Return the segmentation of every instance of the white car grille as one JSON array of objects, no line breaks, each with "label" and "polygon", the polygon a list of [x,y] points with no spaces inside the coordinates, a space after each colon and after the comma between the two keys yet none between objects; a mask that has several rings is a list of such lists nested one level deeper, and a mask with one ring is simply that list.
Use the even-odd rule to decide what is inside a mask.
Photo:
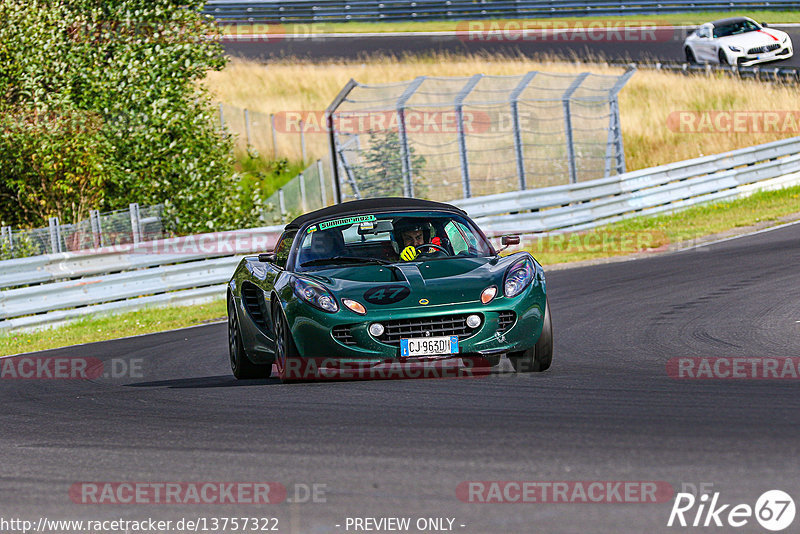
[{"label": "white car grille", "polygon": [[779,49],[781,45],[777,43],[773,44],[757,47],[752,48],[748,50],[748,54],[757,54],[769,52]]}]

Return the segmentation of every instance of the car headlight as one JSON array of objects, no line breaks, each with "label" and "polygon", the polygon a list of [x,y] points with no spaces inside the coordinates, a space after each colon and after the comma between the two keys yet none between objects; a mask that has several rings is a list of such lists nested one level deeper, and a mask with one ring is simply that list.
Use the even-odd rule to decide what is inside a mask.
[{"label": "car headlight", "polygon": [[506,297],[513,297],[521,293],[531,282],[536,271],[528,257],[514,263],[507,271],[504,280],[504,293]]},{"label": "car headlight", "polygon": [[786,43],[788,41],[789,37],[787,34],[786,37],[785,35],[782,41],[782,43]]},{"label": "car headlight", "polygon": [[321,285],[310,281],[299,278],[295,278],[294,283],[294,290],[296,295],[303,300],[315,307],[323,311],[331,313],[336,313],[339,309],[338,303],[331,293]]},{"label": "car headlight", "polygon": [[731,45],[728,46],[728,47],[731,51],[736,52],[742,52],[742,48],[737,46]]}]

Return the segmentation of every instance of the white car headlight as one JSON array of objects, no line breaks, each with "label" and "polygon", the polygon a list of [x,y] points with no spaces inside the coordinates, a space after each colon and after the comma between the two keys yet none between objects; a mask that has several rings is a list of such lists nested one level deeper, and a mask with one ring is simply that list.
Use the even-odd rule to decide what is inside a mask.
[{"label": "white car headlight", "polygon": [[788,41],[789,37],[787,34],[786,37],[785,35],[782,41],[782,43],[786,43]]},{"label": "white car headlight", "polygon": [[332,294],[324,287],[311,281],[295,278],[294,283],[294,291],[297,296],[308,303],[317,308],[330,313],[334,313],[338,312],[339,308],[338,304]]},{"label": "white car headlight", "polygon": [[507,270],[504,281],[504,293],[506,297],[513,297],[521,293],[531,282],[535,273],[535,269],[528,257],[516,262]]},{"label": "white car headlight", "polygon": [[731,45],[728,46],[728,47],[731,51],[736,52],[741,52],[742,50],[742,48],[737,46]]}]

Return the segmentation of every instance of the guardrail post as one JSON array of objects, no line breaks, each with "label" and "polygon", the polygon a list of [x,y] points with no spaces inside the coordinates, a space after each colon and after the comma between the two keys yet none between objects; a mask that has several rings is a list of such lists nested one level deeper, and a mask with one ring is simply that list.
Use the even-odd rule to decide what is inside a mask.
[{"label": "guardrail post", "polygon": [[57,217],[50,217],[48,220],[49,227],[50,243],[51,253],[58,253],[62,252],[61,240],[61,236],[59,220]]},{"label": "guardrail post", "polygon": [[527,186],[526,182],[524,160],[524,150],[521,139],[521,129],[518,108],[518,101],[520,96],[524,90],[529,84],[537,73],[536,71],[531,71],[526,74],[517,86],[512,92],[509,99],[510,103],[512,118],[514,144],[515,146],[516,163],[519,181],[519,186],[520,190],[526,190]]},{"label": "guardrail post", "polygon": [[324,207],[328,205],[326,191],[324,175],[324,170],[323,165],[321,159],[317,159],[316,163],[318,176],[320,187],[322,206]]},{"label": "guardrail post", "polygon": [[468,160],[463,119],[463,102],[468,95],[478,83],[483,76],[482,74],[476,74],[471,77],[464,86],[454,100],[456,115],[458,134],[458,141],[462,179],[462,193],[464,198],[469,198],[471,195],[471,189]]},{"label": "guardrail post", "polygon": [[401,170],[404,187],[404,196],[409,197],[413,197],[414,193],[413,184],[413,171],[407,133],[405,125],[405,107],[407,102],[427,77],[421,75],[411,82],[404,92],[397,101],[396,108],[398,115],[398,125],[401,154]]},{"label": "guardrail post", "polygon": [[301,156],[303,165],[305,165],[306,159],[306,146],[304,128],[304,123],[301,119],[299,122],[300,132]]},{"label": "guardrail post", "polygon": [[141,241],[141,227],[140,220],[139,207],[138,203],[131,203],[129,206],[131,224],[133,244],[136,245]]},{"label": "guardrail post", "polygon": [[564,119],[567,155],[570,183],[577,183],[577,177],[576,158],[574,148],[570,100],[573,94],[578,88],[589,73],[582,73],[575,79],[562,96],[562,102],[564,113]]},{"label": "guardrail post", "polygon": [[279,199],[279,205],[281,214],[281,218],[286,217],[285,201],[283,189],[279,189],[278,191]]},{"label": "guardrail post", "polygon": [[244,109],[245,134],[246,138],[246,145],[249,150],[251,145],[250,126],[250,122],[249,113],[248,109]]},{"label": "guardrail post", "polygon": [[301,200],[301,208],[305,214],[308,210],[307,205],[306,190],[305,179],[304,174],[302,171],[298,176],[300,186]]},{"label": "guardrail post", "polygon": [[95,248],[99,248],[104,246],[103,241],[102,233],[101,220],[99,210],[90,210],[90,223],[93,236],[93,244]]}]

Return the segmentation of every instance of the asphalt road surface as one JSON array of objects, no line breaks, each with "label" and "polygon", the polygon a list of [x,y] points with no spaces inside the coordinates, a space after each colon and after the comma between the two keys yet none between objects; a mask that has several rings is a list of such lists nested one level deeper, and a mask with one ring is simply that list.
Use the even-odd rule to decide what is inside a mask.
[{"label": "asphalt road surface", "polygon": [[[497,374],[479,379],[394,380],[281,385],[277,380],[235,381],[228,368],[225,324],[219,324],[44,352],[47,357],[97,358],[120,376],[80,380],[0,380],[0,519],[168,519],[235,516],[277,518],[279,532],[346,533],[347,518],[376,517],[443,518],[452,518],[455,533],[521,532],[668,532],[680,529],[666,527],[676,493],[688,483],[720,493],[719,503],[754,505],[762,492],[778,488],[800,499],[800,380],[689,380],[668,377],[667,362],[678,357],[800,357],[800,224],[693,250],[634,261],[549,272],[547,281],[556,337],[554,366],[543,374]],[[78,482],[277,482],[286,487],[291,501],[267,505],[85,504],[69,492]],[[456,489],[465,481],[652,481],[670,484],[666,501],[655,503],[471,503],[460,500]],[[767,532],[752,519],[737,532]],[[317,483],[317,502],[307,502],[305,488]]]},{"label": "asphalt road surface", "polygon": [[[355,36],[343,34],[317,34],[301,27],[286,29],[297,34],[292,36],[275,33],[267,37],[240,37],[225,43],[224,48],[229,55],[262,61],[287,57],[318,59],[354,59],[372,55],[426,54],[444,52],[457,54],[474,53],[502,53],[507,55],[529,57],[547,54],[592,61],[602,58],[606,60],[659,61],[684,61],[683,43],[689,29],[658,30],[630,31],[626,34],[618,31],[591,33],[575,31],[563,33],[547,32],[524,37],[512,28],[493,31],[490,25],[484,30],[471,32],[463,28],[457,32],[434,34],[429,33]],[[796,54],[791,59],[763,64],[769,67],[800,66],[800,55]],[[800,47],[800,27],[773,26],[790,34],[793,42]]]}]

